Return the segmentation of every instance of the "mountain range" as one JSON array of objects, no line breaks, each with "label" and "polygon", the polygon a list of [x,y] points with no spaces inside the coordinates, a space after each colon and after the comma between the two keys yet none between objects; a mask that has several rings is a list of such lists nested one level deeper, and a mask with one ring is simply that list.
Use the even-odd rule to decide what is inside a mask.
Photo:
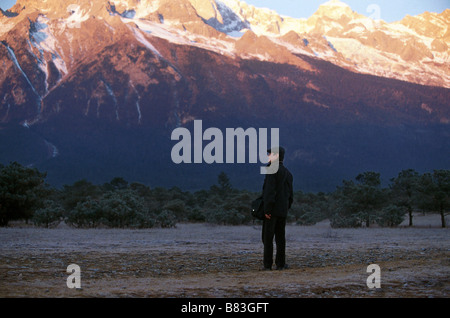
[{"label": "mountain range", "polygon": [[450,10],[439,13],[427,12],[391,23],[362,16],[340,1],[332,0],[324,4],[309,19],[294,19],[235,0],[77,0],[57,1],[19,0],[9,11],[0,11],[0,61],[3,71],[0,75],[0,162],[6,163],[13,160],[48,171],[48,181],[58,186],[85,178],[94,182],[106,182],[117,176],[155,186],[176,186],[188,189],[200,189],[215,183],[219,171],[226,171],[235,186],[260,190],[259,164],[173,164],[170,155],[174,143],[170,133],[177,127],[193,128],[194,120],[202,120],[204,127],[231,128],[280,128],[280,142],[287,150],[285,163],[293,171],[296,188],[308,191],[326,191],[366,170],[377,170],[387,179],[404,169],[411,168],[421,171],[450,168],[450,156],[450,74],[449,70]]}]

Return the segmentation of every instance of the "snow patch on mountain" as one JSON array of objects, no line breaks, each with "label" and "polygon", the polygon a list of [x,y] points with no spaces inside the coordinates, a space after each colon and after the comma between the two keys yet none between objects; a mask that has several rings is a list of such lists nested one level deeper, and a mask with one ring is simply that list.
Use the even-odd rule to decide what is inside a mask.
[{"label": "snow patch on mountain", "polygon": [[29,85],[33,92],[34,92],[38,99],[38,112],[40,112],[40,109],[42,98],[32,83],[27,75],[23,70],[12,48],[7,45],[2,43],[6,48],[11,58],[11,59],[18,70],[23,76],[26,81]]},{"label": "snow patch on mountain", "polygon": [[[194,46],[227,55],[235,56],[234,49],[234,43],[231,41],[222,40],[189,33],[172,27],[169,21],[165,20],[163,24],[151,21],[136,18],[130,19],[126,18],[122,18],[123,22],[128,24],[129,27],[135,35],[139,42],[140,42],[160,57],[161,55],[145,36],[140,32],[145,32],[147,35],[164,39],[174,44]],[[133,24],[137,25],[139,29],[134,28]]]},{"label": "snow patch on mountain", "polygon": [[61,56],[59,52],[61,51],[58,45],[58,40],[53,34],[49,25],[49,19],[43,16],[39,16],[35,23],[31,23],[30,37],[32,45],[37,48],[40,53],[40,64],[45,66],[45,73],[47,64],[44,57],[44,52],[48,52],[51,54],[53,62],[56,67],[61,74],[64,75],[68,74],[68,70],[65,62]]},{"label": "snow patch on mountain", "polygon": [[67,11],[70,12],[70,16],[66,19],[66,23],[69,28],[79,28],[81,27],[81,23],[89,19],[89,13],[81,9],[80,5],[76,4],[71,4],[67,7]]},{"label": "snow patch on mountain", "polygon": [[150,43],[140,31],[134,28],[131,28],[137,40],[154,53],[157,57],[161,58],[162,56],[160,52]]}]

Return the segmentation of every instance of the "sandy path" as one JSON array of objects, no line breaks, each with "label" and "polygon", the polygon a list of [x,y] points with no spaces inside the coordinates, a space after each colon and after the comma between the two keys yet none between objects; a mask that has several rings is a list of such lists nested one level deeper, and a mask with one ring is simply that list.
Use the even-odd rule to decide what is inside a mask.
[{"label": "sandy path", "polygon": [[[231,227],[200,224],[179,224],[176,229],[123,230],[113,229],[76,229],[0,228],[0,297],[267,297],[450,297],[450,233],[448,229],[435,228],[359,229],[331,229],[326,223],[311,227],[287,226],[287,260],[292,269],[281,271],[261,272],[262,248],[259,226],[241,226]],[[381,269],[381,289],[369,289],[365,283],[369,275],[366,271],[369,264],[378,264]],[[65,270],[70,263],[80,265],[81,289],[69,289],[65,283],[69,275]]]}]

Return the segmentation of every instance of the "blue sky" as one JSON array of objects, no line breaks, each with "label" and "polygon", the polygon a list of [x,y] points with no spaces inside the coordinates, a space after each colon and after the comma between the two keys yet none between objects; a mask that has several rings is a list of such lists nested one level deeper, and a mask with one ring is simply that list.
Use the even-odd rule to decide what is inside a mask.
[{"label": "blue sky", "polygon": [[[401,20],[406,14],[413,15],[420,14],[427,11],[440,13],[450,7],[450,0],[341,0],[350,6],[354,11],[367,16],[377,16],[383,20],[390,22]],[[328,0],[244,0],[244,1],[257,7],[264,7],[272,9],[276,11],[280,14],[298,18],[308,18],[318,9],[319,5]],[[0,0],[0,8],[5,9],[9,9],[17,0]]]},{"label": "blue sky", "polygon": [[0,8],[4,10],[8,9],[14,5],[16,1],[17,0],[0,0]]},{"label": "blue sky", "polygon": [[[421,14],[426,11],[441,13],[446,9],[450,7],[450,0],[340,0],[347,4],[355,11],[361,14],[372,17],[376,15],[381,19],[387,22],[391,22],[401,20],[406,14],[413,15]],[[280,14],[297,18],[308,18],[317,10],[319,6],[328,0],[244,0],[244,1],[257,7],[264,7],[272,9],[276,11]]]}]

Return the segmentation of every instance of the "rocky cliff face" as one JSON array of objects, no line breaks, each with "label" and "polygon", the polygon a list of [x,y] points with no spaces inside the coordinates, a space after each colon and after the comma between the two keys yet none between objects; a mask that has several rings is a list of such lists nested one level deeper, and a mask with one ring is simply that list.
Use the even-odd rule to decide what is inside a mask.
[{"label": "rocky cliff face", "polygon": [[[172,165],[170,158],[170,131],[179,126],[191,127],[194,119],[201,119],[210,127],[281,127],[280,139],[291,150],[291,163],[302,176],[322,170],[323,175],[306,178],[302,186],[319,189],[341,181],[342,177],[371,168],[395,173],[404,165],[423,169],[448,166],[449,80],[448,74],[449,10],[440,14],[426,13],[391,24],[362,17],[340,1],[329,1],[307,20],[294,20],[265,9],[259,9],[236,0],[211,1],[195,0],[48,1],[20,0],[11,10],[0,15],[0,60],[4,70],[0,75],[0,148],[3,162],[18,158],[46,169],[54,182],[63,183],[85,177],[99,182],[120,175],[134,180],[165,185],[180,182],[179,175],[186,175],[185,185],[211,184],[211,180],[198,174],[198,167]],[[208,166],[214,181],[216,169],[227,169],[239,179],[243,174],[232,167]],[[155,151],[160,154],[157,168],[152,165]],[[162,176],[161,171],[172,174],[172,178]],[[18,142],[11,148],[14,137]]]}]

